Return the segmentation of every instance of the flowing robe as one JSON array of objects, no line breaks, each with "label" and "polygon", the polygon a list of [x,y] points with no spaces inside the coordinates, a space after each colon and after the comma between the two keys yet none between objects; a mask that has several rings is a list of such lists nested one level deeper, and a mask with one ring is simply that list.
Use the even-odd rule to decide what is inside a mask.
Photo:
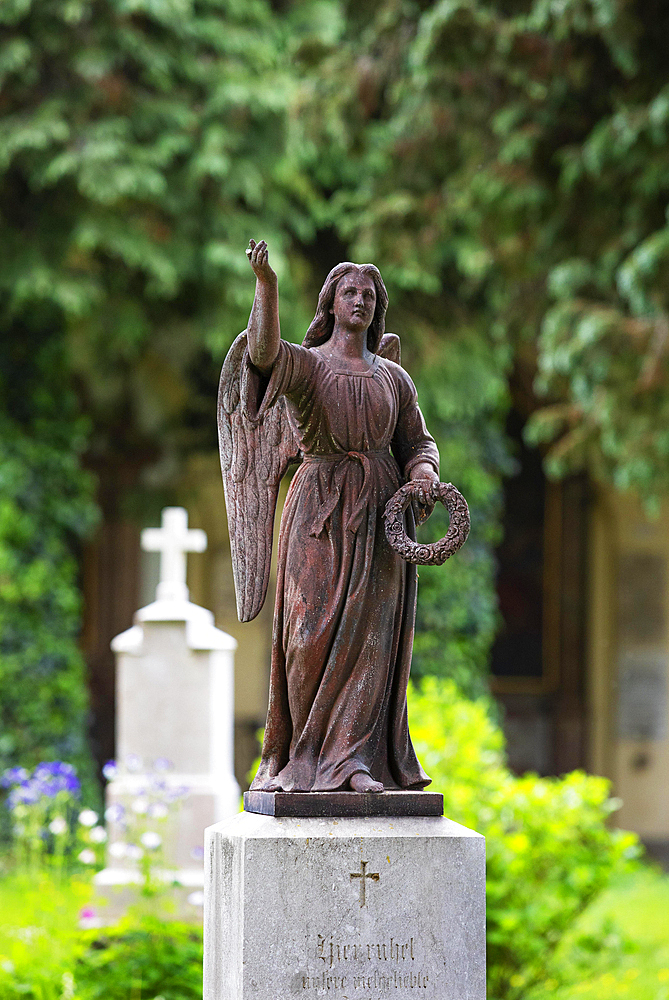
[{"label": "flowing robe", "polygon": [[393,552],[384,533],[383,512],[386,504],[418,463],[429,462],[438,476],[439,458],[436,445],[426,429],[411,379],[399,365],[375,355],[371,370],[352,372],[330,361],[317,349],[282,343],[269,379],[247,378],[248,406],[261,415],[284,393],[289,413],[304,458],[292,481],[285,504],[280,529],[268,716],[260,766],[251,788],[260,790],[272,781],[288,791],[322,791],[348,788],[352,774],[364,772],[390,789],[422,788],[430,781],[417,760],[408,732],[406,697],[411,661],[416,603],[416,569]]}]

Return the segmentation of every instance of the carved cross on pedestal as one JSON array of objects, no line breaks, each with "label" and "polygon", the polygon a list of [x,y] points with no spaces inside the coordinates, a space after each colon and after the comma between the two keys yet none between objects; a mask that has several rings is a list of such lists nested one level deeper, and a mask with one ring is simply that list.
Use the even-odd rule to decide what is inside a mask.
[{"label": "carved cross on pedestal", "polygon": [[207,537],[204,531],[197,529],[188,530],[188,515],[186,509],[179,507],[167,507],[162,510],[161,528],[147,528],[141,532],[141,546],[146,551],[157,551],[161,553],[160,568],[160,580],[156,592],[156,600],[171,600],[188,601],[189,593],[186,584],[186,552],[203,552],[207,546]]},{"label": "carved cross on pedestal", "polygon": [[370,879],[377,882],[381,879],[379,873],[367,873],[366,869],[368,862],[361,860],[361,873],[350,873],[350,879],[360,879],[360,907],[366,906],[366,880]]}]

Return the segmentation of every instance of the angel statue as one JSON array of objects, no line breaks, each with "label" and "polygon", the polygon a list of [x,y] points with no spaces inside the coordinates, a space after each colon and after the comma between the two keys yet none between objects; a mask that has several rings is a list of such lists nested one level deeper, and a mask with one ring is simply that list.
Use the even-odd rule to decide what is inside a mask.
[{"label": "angel statue", "polygon": [[[239,620],[250,621],[262,608],[268,585],[275,509],[280,480],[291,463],[300,461],[287,495],[280,526],[268,713],[260,766],[250,789],[269,791],[375,791],[422,789],[431,782],[417,759],[409,736],[406,699],[412,653],[417,587],[416,569],[391,546],[382,521],[386,504],[408,480],[412,500],[425,513],[431,511],[439,478],[439,453],[423,419],[412,380],[400,365],[399,337],[384,333],[388,296],[379,270],[372,264],[341,263],[331,270],[320,292],[316,314],[300,347],[280,338],[277,276],[269,264],[267,242],[251,240],[247,254],[257,282],[248,326],[231,347],[222,370],[219,398],[220,446]],[[415,540],[413,511],[408,499],[402,506],[407,535]]]}]

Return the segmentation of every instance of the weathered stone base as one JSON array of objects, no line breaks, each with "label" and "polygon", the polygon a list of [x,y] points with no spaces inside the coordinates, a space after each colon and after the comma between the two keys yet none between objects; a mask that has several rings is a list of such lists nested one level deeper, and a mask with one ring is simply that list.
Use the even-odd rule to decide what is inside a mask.
[{"label": "weathered stone base", "polygon": [[483,837],[445,818],[281,818],[245,813],[207,829],[205,855],[205,949],[204,1000],[286,1000],[329,997],[333,1000],[413,1000],[485,1000],[485,845]]}]

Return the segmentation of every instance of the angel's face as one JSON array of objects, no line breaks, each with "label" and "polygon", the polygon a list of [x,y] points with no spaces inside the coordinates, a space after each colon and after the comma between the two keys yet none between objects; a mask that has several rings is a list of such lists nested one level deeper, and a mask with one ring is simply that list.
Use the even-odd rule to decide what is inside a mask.
[{"label": "angel's face", "polygon": [[336,323],[341,327],[354,331],[363,331],[368,329],[373,319],[376,305],[376,289],[371,278],[357,271],[350,271],[341,278],[337,286],[332,310]]}]

